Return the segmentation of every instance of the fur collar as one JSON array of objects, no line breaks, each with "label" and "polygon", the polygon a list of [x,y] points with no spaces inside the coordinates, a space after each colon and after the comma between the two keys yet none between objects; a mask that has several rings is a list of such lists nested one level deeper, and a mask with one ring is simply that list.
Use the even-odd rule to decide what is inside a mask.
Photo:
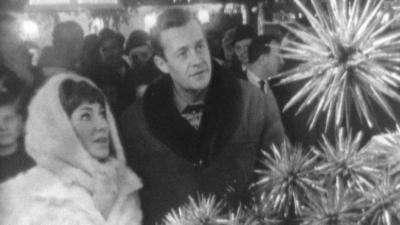
[{"label": "fur collar", "polygon": [[214,62],[213,67],[212,76],[208,92],[205,101],[205,108],[199,130],[197,131],[181,116],[177,109],[173,100],[172,80],[169,76],[165,76],[156,82],[149,86],[144,97],[144,112],[152,134],[179,156],[192,163],[196,163],[201,160],[205,163],[209,162],[219,151],[225,144],[233,134],[237,127],[239,122],[240,110],[239,104],[241,93],[240,83],[230,73]]}]

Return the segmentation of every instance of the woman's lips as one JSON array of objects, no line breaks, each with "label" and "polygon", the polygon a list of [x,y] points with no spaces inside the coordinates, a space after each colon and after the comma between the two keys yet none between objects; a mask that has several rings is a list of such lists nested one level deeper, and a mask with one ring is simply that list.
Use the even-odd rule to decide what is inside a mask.
[{"label": "woman's lips", "polygon": [[108,138],[106,137],[103,137],[95,139],[95,141],[94,142],[102,144],[108,143]]}]

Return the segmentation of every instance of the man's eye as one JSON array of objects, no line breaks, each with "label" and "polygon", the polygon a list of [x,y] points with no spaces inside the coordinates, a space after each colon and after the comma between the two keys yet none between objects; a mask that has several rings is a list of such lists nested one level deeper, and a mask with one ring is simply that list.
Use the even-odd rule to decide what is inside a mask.
[{"label": "man's eye", "polygon": [[181,51],[178,55],[178,57],[182,58],[186,58],[188,53],[186,52],[188,51]]},{"label": "man's eye", "polygon": [[204,49],[205,45],[204,43],[201,43],[196,46],[197,50],[201,50]]}]

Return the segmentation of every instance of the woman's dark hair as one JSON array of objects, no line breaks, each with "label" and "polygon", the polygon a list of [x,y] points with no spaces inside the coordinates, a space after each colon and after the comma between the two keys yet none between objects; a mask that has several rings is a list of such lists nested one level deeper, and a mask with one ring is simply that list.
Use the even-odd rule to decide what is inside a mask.
[{"label": "woman's dark hair", "polygon": [[27,106],[29,101],[29,97],[30,97],[32,93],[30,89],[25,85],[23,81],[18,78],[15,72],[8,68],[0,64],[0,107],[7,105],[16,105],[17,114],[21,115],[24,120],[26,119],[27,115]]},{"label": "woman's dark hair", "polygon": [[70,118],[72,112],[82,104],[85,103],[98,103],[104,107],[105,107],[105,98],[102,92],[97,88],[92,86],[85,81],[65,80],[60,86],[59,97],[62,105],[65,111]]}]

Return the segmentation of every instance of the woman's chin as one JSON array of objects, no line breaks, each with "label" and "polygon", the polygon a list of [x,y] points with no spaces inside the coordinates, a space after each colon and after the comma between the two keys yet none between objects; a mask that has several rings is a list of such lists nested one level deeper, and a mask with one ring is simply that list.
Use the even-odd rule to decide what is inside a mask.
[{"label": "woman's chin", "polygon": [[108,144],[97,144],[89,151],[90,155],[96,159],[101,160],[107,159],[109,156],[110,155],[109,146]]}]

